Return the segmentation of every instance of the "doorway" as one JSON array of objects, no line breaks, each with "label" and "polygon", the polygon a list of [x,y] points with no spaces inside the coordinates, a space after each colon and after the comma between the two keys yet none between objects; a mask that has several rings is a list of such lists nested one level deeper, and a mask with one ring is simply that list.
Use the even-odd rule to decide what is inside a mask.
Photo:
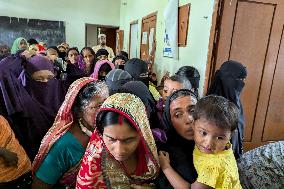
[{"label": "doorway", "polygon": [[248,75],[244,89],[241,97],[244,110],[245,120],[245,151],[265,144],[273,141],[284,140],[284,109],[281,107],[284,102],[284,82],[282,82],[284,70],[284,19],[284,5],[282,0],[219,0],[219,6],[217,11],[217,15],[215,35],[212,39],[216,39],[214,44],[210,51],[212,52],[212,57],[209,64],[210,69],[206,76],[209,77],[209,84],[212,79],[213,75],[220,67],[222,63],[228,60],[236,60],[246,66],[248,71]]},{"label": "doorway", "polygon": [[115,54],[116,52],[116,32],[118,28],[119,27],[111,26],[107,26],[90,24],[86,24],[85,27],[86,27],[85,44],[87,46],[91,47],[95,46],[99,44],[98,39],[98,35],[101,34],[106,34],[107,38],[106,43],[106,45],[112,48]]}]

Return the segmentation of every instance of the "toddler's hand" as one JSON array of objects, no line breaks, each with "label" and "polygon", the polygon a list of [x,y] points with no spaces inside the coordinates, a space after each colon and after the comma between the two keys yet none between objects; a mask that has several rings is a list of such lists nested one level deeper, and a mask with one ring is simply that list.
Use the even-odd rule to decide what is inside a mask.
[{"label": "toddler's hand", "polygon": [[169,153],[164,151],[159,151],[159,160],[162,170],[164,170],[170,167],[170,162]]}]

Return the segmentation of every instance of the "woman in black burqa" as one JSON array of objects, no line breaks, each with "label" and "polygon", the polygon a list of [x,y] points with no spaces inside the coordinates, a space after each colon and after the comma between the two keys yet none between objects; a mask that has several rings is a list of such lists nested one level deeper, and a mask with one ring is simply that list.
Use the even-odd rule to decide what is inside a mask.
[{"label": "woman in black burqa", "polygon": [[230,60],[223,63],[219,70],[216,71],[214,78],[207,94],[208,95],[212,94],[222,96],[226,98],[235,104],[239,108],[240,112],[238,123],[238,126],[231,140],[232,146],[236,159],[237,159],[242,155],[243,151],[244,126],[244,114],[242,105],[241,100],[241,94],[242,90],[245,85],[245,80],[247,76],[247,68],[237,61]]}]

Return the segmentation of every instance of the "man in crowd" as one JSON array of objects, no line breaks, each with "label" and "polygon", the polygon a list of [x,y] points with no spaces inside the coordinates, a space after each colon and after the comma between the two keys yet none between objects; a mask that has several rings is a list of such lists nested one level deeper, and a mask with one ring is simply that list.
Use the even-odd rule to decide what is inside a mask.
[{"label": "man in crowd", "polygon": [[107,50],[109,54],[108,56],[108,60],[111,61],[112,61],[114,57],[114,53],[112,48],[107,46],[106,43],[106,35],[104,34],[99,34],[98,37],[99,45],[92,47],[96,54],[99,49],[103,49]]}]

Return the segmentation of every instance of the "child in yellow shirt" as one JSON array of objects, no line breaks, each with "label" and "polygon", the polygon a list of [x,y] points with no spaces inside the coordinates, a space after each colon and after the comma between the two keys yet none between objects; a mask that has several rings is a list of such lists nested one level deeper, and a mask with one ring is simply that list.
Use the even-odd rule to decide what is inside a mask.
[{"label": "child in yellow shirt", "polygon": [[211,96],[204,97],[197,102],[193,115],[195,121],[193,127],[194,133],[195,149],[193,153],[193,162],[198,175],[197,180],[192,184],[187,182],[171,167],[170,162],[169,155],[167,152],[159,151],[159,156],[161,167],[168,180],[175,189],[181,188],[182,189],[190,188],[195,189],[208,189],[212,188],[221,189],[240,189],[242,188],[240,184],[238,170],[235,158],[229,141],[237,126],[238,116],[239,112],[237,106],[222,97],[209,95]]}]

